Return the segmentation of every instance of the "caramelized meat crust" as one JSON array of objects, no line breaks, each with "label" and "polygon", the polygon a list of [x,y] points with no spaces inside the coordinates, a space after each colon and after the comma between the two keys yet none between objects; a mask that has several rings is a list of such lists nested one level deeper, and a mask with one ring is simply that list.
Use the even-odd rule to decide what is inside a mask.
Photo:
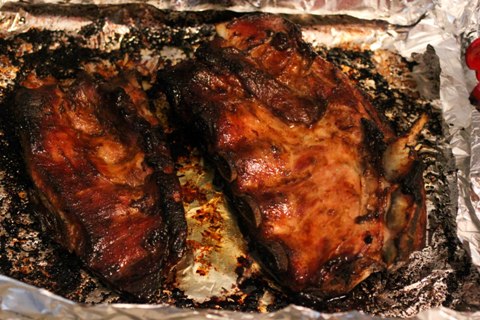
[{"label": "caramelized meat crust", "polygon": [[149,110],[146,96],[133,74],[107,80],[96,80],[85,74],[80,74],[78,78],[59,81],[51,77],[40,79],[31,74],[17,95],[14,111],[27,168],[36,190],[37,197],[46,209],[41,216],[42,223],[55,239],[70,251],[78,255],[88,267],[118,289],[144,299],[162,288],[171,270],[182,256],[185,247],[186,225],[179,186],[170,154],[155,116]]},{"label": "caramelized meat crust", "polygon": [[301,32],[296,26],[283,18],[264,14],[243,17],[217,26],[217,38],[197,49],[195,58],[160,73],[159,78],[172,106],[186,126],[192,126],[201,137],[206,150],[227,182],[233,205],[239,213],[252,244],[257,251],[259,260],[280,284],[293,291],[320,296],[332,296],[346,293],[373,272],[389,268],[423,246],[425,237],[426,211],[421,167],[413,149],[416,137],[425,123],[427,117],[421,117],[409,133],[399,138],[383,122],[375,109],[364,95],[335,66],[318,56],[301,38]]}]

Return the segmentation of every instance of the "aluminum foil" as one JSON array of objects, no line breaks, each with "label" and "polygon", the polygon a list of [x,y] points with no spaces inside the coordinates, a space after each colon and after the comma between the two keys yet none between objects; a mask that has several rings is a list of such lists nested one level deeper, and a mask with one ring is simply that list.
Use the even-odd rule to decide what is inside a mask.
[{"label": "aluminum foil", "polygon": [[[441,110],[450,135],[445,139],[451,147],[454,157],[458,195],[453,194],[452,209],[457,221],[457,234],[476,266],[480,266],[480,155],[476,150],[480,141],[480,114],[474,112],[468,101],[468,93],[473,84],[472,75],[465,70],[461,51],[478,33],[479,1],[460,1],[453,3],[447,0],[432,2],[420,1],[224,1],[219,5],[213,5],[206,1],[179,1],[151,1],[147,3],[162,9],[184,10],[227,9],[245,12],[258,10],[272,12],[306,14],[348,14],[363,19],[380,19],[403,26],[389,27],[382,23],[377,27],[370,26],[368,33],[356,34],[354,30],[317,27],[304,32],[305,39],[314,44],[319,40],[333,46],[343,43],[373,49],[389,49],[397,51],[407,58],[428,59],[438,56],[440,67],[440,99],[430,97]],[[223,311],[183,309],[165,305],[144,305],[102,304],[94,306],[85,306],[0,275],[0,317],[11,319],[34,319],[47,317],[62,319],[147,319],[160,317],[164,319],[202,319],[206,318],[253,319],[377,319],[371,316],[357,312],[334,314],[325,314],[293,305],[279,311],[262,314]],[[221,222],[233,239],[230,247],[239,251],[232,251],[231,259],[224,260],[225,252],[208,252],[211,261],[218,261],[218,268],[210,276],[198,278],[205,252],[200,248],[191,258],[194,263],[182,270],[183,286],[189,297],[201,301],[220,293],[225,294],[225,288],[216,286],[219,276],[224,277],[221,282],[233,284],[227,290],[228,295],[236,293],[236,276],[231,271],[237,257],[245,252],[245,245],[234,225],[223,212],[219,212],[221,219],[205,224],[199,220],[198,211],[213,202],[217,204],[223,200],[208,184],[200,182],[205,188],[205,203],[192,202],[186,210],[190,223],[200,222],[205,229],[191,236],[190,240],[215,241],[215,236],[204,240],[207,229]],[[400,311],[382,312],[386,315],[411,316],[420,311],[416,319],[465,319],[480,318],[480,312],[464,313],[443,308],[427,309],[430,304],[412,300],[412,311],[402,306],[397,306]],[[437,290],[439,302],[443,300],[448,274],[454,272],[453,266],[438,266],[432,265],[428,276],[410,286],[403,294],[417,293],[414,297],[421,297],[421,290]],[[0,35],[18,35],[37,23],[36,16],[21,12],[11,15],[0,12]],[[104,25],[104,38],[91,40],[91,45],[113,51],[128,32],[128,27],[111,22]],[[88,17],[78,17],[66,20],[61,17],[50,21],[49,28],[74,33],[90,23]],[[182,165],[184,184],[189,179],[208,179],[208,172],[194,175],[188,173],[197,170],[186,162]],[[395,306],[392,301],[405,299],[399,291],[394,295],[382,297],[379,301],[388,301],[389,306]],[[415,256],[412,261],[428,261],[433,253],[427,249]],[[429,84],[428,77],[431,69],[416,72],[420,82]],[[2,83],[11,83],[14,76],[7,72],[0,72]],[[145,62],[145,68],[154,68],[158,62],[154,57]],[[173,48],[166,48],[164,55],[178,56]],[[435,51],[432,57],[425,53],[428,44]],[[197,283],[204,280],[203,285],[188,288],[188,283]],[[119,301],[113,294],[105,302]],[[435,210],[435,203],[430,202],[428,211]],[[255,265],[249,267],[249,273],[257,272]],[[476,301],[471,301],[471,305],[480,305],[480,298]],[[0,67],[8,65],[8,61],[0,61]],[[68,3],[97,3],[81,1]],[[432,88],[426,88],[424,92],[432,92]],[[25,248],[34,244],[24,243]],[[8,199],[0,199],[4,205]],[[452,297],[460,300],[466,297]],[[473,282],[472,288],[477,288]]]},{"label": "aluminum foil", "polygon": [[[459,208],[457,218],[458,235],[468,249],[475,264],[480,265],[480,218],[477,181],[478,169],[480,162],[479,153],[474,151],[478,148],[478,113],[471,106],[468,100],[469,93],[473,86],[471,79],[472,72],[465,73],[465,65],[463,55],[466,46],[478,35],[480,1],[466,1],[453,4],[448,1],[439,1],[427,17],[410,30],[408,39],[403,43],[396,44],[396,48],[405,55],[417,50],[428,43],[435,47],[439,56],[442,70],[441,79],[441,101],[445,119],[449,126],[451,137],[450,143],[455,157],[459,175],[458,179],[459,189],[458,202]],[[441,34],[433,40],[432,34]]]},{"label": "aluminum foil", "polygon": [[[124,0],[111,0],[107,1],[99,0],[50,0],[46,3],[59,4],[93,4],[97,5],[110,4],[116,4],[139,3],[152,5],[160,9],[178,11],[187,10],[192,11],[215,10],[228,10],[240,12],[246,12],[259,11],[275,13],[300,14],[329,15],[345,14],[355,16],[364,19],[381,19],[394,24],[400,24],[405,25],[412,24],[417,21],[433,6],[432,0],[315,0],[222,0],[218,1],[200,0],[134,0],[130,1]],[[6,0],[0,0],[0,7],[3,2],[13,2]],[[36,3],[36,0],[24,1],[30,3]]]}]

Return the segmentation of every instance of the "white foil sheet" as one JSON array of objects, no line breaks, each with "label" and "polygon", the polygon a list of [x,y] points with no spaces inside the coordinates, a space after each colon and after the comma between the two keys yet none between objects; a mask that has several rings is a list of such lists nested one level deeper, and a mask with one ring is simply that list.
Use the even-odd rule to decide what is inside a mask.
[{"label": "white foil sheet", "polygon": [[[468,95],[475,82],[473,72],[466,70],[462,54],[467,44],[479,34],[480,0],[454,1],[445,0],[431,1],[424,0],[410,1],[371,1],[367,0],[337,1],[308,0],[302,1],[222,1],[221,5],[211,4],[207,1],[173,1],[134,1],[153,5],[160,9],[187,10],[225,9],[244,12],[257,11],[304,14],[347,14],[363,19],[380,19],[406,27],[393,29],[381,37],[374,33],[367,42],[370,47],[392,48],[407,57],[416,52],[424,52],[427,45],[433,46],[439,58],[442,71],[440,77],[440,102],[445,121],[450,131],[450,145],[455,158],[458,176],[458,206],[457,219],[458,235],[476,265],[480,267],[480,113],[474,110],[468,100]],[[0,275],[0,318],[7,319],[200,319],[380,319],[357,312],[334,314],[323,314],[306,308],[291,306],[273,313],[257,314],[209,310],[188,310],[165,305],[133,305],[117,304],[86,306],[75,303],[48,292]],[[415,319],[480,319],[480,312],[462,313],[443,308],[422,311]],[[2,15],[0,9],[0,34],[16,34],[29,27],[21,13],[15,16]],[[73,32],[89,22],[78,17],[77,23],[65,23],[61,19],[52,22],[51,27]],[[71,0],[70,4],[106,4],[99,0]],[[108,4],[121,4],[127,1],[113,0]],[[45,2],[55,4],[67,3],[54,0]],[[331,39],[340,39],[339,34],[333,34]],[[116,26],[112,26],[112,30],[122,30]],[[0,0],[0,6],[7,2]],[[205,294],[200,289],[199,296]]]}]

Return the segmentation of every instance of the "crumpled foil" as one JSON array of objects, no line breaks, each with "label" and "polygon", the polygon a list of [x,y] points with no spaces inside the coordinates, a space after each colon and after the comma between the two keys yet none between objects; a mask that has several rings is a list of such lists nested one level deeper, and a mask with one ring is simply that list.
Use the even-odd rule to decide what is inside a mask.
[{"label": "crumpled foil", "polygon": [[[480,195],[477,183],[478,178],[480,161],[478,149],[479,140],[478,136],[479,132],[478,112],[471,106],[468,99],[469,93],[473,86],[471,79],[473,72],[469,72],[465,75],[465,64],[463,58],[463,54],[466,47],[472,40],[479,36],[479,17],[480,1],[471,0],[454,4],[449,1],[439,1],[425,19],[411,29],[408,37],[404,43],[396,44],[396,48],[403,54],[409,54],[429,44],[434,46],[439,57],[442,69],[441,80],[441,101],[445,120],[449,126],[451,137],[450,143],[455,158],[458,171],[458,205],[457,220],[458,236],[468,249],[475,264],[480,265],[480,210],[478,194]],[[440,34],[440,37],[432,37],[436,34]]]},{"label": "crumpled foil", "polygon": [[[2,312],[0,314],[3,319],[15,320],[34,319],[54,319],[77,320],[82,319],[97,320],[122,320],[139,319],[148,320],[152,319],[177,320],[187,319],[192,320],[208,319],[259,320],[315,319],[322,320],[377,320],[386,318],[374,317],[356,311],[347,313],[329,314],[322,314],[313,310],[293,305],[276,312],[265,314],[258,314],[211,310],[193,310],[181,309],[165,305],[129,305],[123,304],[99,305],[91,307],[85,307],[54,295],[47,291],[39,289],[0,275],[0,291]],[[443,307],[417,315],[414,319],[423,320],[443,320],[461,320],[476,319],[477,315],[469,313],[456,312]]]},{"label": "crumpled foil", "polygon": [[[215,10],[227,10],[241,12],[261,11],[275,13],[300,14],[331,15],[345,14],[355,16],[364,19],[381,19],[393,24],[399,24],[406,25],[411,24],[417,21],[433,6],[433,2],[429,0],[313,0],[221,0],[217,1],[201,0],[111,0],[106,1],[102,0],[50,0],[44,2],[54,4],[92,4],[96,5],[113,4],[139,3],[152,5],[160,9],[178,11],[187,10],[192,11]],[[0,0],[0,7],[3,2],[12,2],[7,0]],[[36,0],[26,2],[36,3]]]},{"label": "crumpled foil", "polygon": [[[468,100],[469,91],[474,85],[474,74],[466,70],[462,56],[467,44],[479,35],[480,0],[472,0],[452,2],[448,0],[430,1],[425,0],[409,1],[371,1],[367,0],[337,1],[306,0],[302,1],[234,1],[221,1],[214,4],[210,1],[173,1],[136,1],[153,5],[160,9],[179,10],[200,10],[212,9],[244,12],[261,11],[284,13],[329,15],[334,14],[348,14],[361,19],[380,19],[400,26],[390,29],[382,36],[373,32],[369,41],[362,38],[370,48],[392,48],[407,58],[416,53],[423,53],[428,45],[433,47],[440,63],[440,97],[439,102],[449,134],[447,138],[453,154],[457,171],[458,196],[451,200],[457,203],[457,234],[475,265],[480,267],[480,149],[480,126],[480,113],[474,110]],[[10,319],[41,319],[45,318],[68,319],[171,319],[316,319],[381,319],[358,312],[336,314],[324,314],[305,308],[291,305],[279,311],[263,314],[208,310],[192,310],[163,305],[142,305],[104,304],[93,306],[85,306],[57,296],[45,290],[33,287],[4,276],[0,276],[0,317]],[[415,319],[480,319],[480,312],[464,313],[443,308],[421,311]],[[21,12],[14,17],[0,15],[0,35],[20,33],[30,27]],[[65,22],[60,19],[52,22],[52,27],[72,32],[89,23],[87,19],[78,18],[75,24]],[[99,0],[70,0],[68,4],[106,4]],[[332,41],[355,41],[355,37],[346,40],[331,30]],[[114,0],[108,4],[122,4],[126,1]],[[65,4],[59,1],[46,1],[53,4]],[[112,26],[118,34],[122,27]],[[201,296],[205,294],[201,289],[197,294]],[[435,274],[428,281],[435,281]],[[9,74],[0,74],[7,78],[7,83]],[[36,19],[32,15],[27,19]],[[0,6],[5,3],[0,0]]]}]

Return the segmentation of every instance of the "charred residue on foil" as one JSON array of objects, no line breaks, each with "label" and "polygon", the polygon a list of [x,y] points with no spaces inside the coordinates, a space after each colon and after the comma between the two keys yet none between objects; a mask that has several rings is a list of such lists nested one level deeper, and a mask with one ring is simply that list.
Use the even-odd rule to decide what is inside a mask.
[{"label": "charred residue on foil", "polygon": [[[190,250],[189,263],[177,273],[178,287],[161,293],[158,299],[178,306],[253,311],[272,311],[293,302],[324,311],[333,312],[355,309],[386,316],[408,316],[424,309],[441,305],[468,311],[475,306],[475,292],[480,292],[480,277],[455,236],[455,203],[451,202],[456,176],[440,111],[431,99],[422,98],[414,78],[420,60],[411,61],[389,51],[344,46],[331,48],[317,44],[315,48],[321,55],[334,63],[363,88],[396,131],[401,134],[425,111],[431,118],[423,132],[419,152],[426,169],[424,176],[429,204],[429,243],[424,250],[413,255],[408,263],[391,273],[376,273],[347,295],[323,302],[305,297],[295,297],[281,291],[260,273],[258,265],[254,262],[230,212],[228,203],[214,185],[214,173],[195,148],[173,128],[168,128],[169,139],[179,150],[176,155],[190,231],[188,242]],[[138,71],[153,102],[162,116],[169,112],[168,107],[155,91],[156,70],[190,56],[198,44],[213,36],[213,23],[229,19],[236,14],[225,12],[184,13],[159,11],[146,6],[70,7],[59,19],[90,19],[91,23],[82,26],[78,34],[48,29],[49,20],[59,13],[54,8],[37,6],[31,11],[27,5],[19,4],[22,9],[43,21],[43,28],[36,28],[0,40],[0,102],[8,103],[15,85],[25,74],[35,69],[40,75],[52,73],[57,77],[66,77],[79,67],[95,69],[102,65],[110,66],[101,72]],[[105,287],[72,256],[50,241],[37,222],[29,193],[30,183],[23,170],[15,140],[7,123],[8,116],[3,105],[0,111],[0,273],[47,289],[75,301],[91,303],[110,302],[134,302]],[[371,28],[356,19],[347,29]],[[328,31],[329,20],[321,28]],[[382,36],[376,29],[371,35]],[[342,28],[337,20],[335,28]],[[309,20],[309,26],[318,22]]]}]

